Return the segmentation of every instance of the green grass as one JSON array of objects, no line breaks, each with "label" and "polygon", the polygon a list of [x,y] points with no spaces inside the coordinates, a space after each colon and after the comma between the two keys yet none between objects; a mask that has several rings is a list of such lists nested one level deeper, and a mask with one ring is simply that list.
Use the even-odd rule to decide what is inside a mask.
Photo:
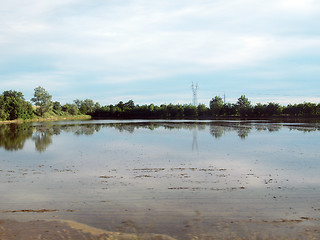
[{"label": "green grass", "polygon": [[57,113],[53,111],[52,111],[45,113],[43,117],[34,114],[34,117],[31,119],[25,119],[27,120],[22,119],[18,119],[7,121],[0,121],[0,124],[11,123],[17,123],[34,122],[53,121],[73,120],[84,120],[91,119],[91,116],[87,115],[72,115],[61,111]]}]

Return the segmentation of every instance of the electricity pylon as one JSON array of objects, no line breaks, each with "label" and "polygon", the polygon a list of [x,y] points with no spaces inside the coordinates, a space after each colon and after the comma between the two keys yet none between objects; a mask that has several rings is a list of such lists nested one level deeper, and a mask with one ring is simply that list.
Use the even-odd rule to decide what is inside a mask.
[{"label": "electricity pylon", "polygon": [[195,86],[193,82],[192,81],[192,86],[191,86],[193,94],[193,105],[196,106],[197,106],[198,103],[197,98],[198,85],[197,82]]}]

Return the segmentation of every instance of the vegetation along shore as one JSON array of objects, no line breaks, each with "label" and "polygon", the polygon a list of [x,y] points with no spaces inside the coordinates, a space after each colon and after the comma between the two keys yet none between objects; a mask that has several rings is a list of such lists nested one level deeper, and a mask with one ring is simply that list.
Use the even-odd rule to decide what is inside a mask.
[{"label": "vegetation along shore", "polygon": [[14,90],[4,91],[0,96],[0,121],[3,123],[33,121],[81,119],[95,118],[118,119],[132,119],[136,118],[145,119],[217,119],[226,118],[224,119],[246,118],[250,119],[273,118],[314,118],[318,119],[320,116],[320,103],[314,103],[306,102],[298,104],[290,104],[283,106],[277,103],[270,102],[266,104],[259,103],[252,105],[248,98],[244,95],[240,96],[236,103],[227,103],[223,101],[222,97],[216,96],[211,99],[208,108],[204,103],[197,106],[190,104],[162,104],[159,106],[153,104],[137,105],[131,100],[124,102],[120,101],[118,104],[101,106],[100,104],[90,99],[81,100],[77,99],[71,103],[67,103],[63,105],[57,101],[52,101],[52,96],[42,87],[40,86],[34,89],[34,96],[29,102],[25,99],[23,93]]}]

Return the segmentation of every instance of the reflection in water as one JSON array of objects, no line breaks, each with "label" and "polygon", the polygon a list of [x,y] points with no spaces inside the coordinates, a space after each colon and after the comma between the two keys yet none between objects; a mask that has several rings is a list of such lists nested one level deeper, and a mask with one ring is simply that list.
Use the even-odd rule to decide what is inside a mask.
[{"label": "reflection in water", "polygon": [[9,125],[0,125],[0,146],[9,151],[15,151],[23,149],[25,141],[32,136],[33,129],[29,126],[25,124],[11,124]]},{"label": "reflection in water", "polygon": [[320,130],[320,126],[316,123],[312,124],[297,124],[279,123],[235,121],[223,121],[203,122],[199,121],[191,122],[168,121],[158,122],[122,122],[120,121],[115,123],[111,123],[87,124],[83,122],[63,124],[46,123],[34,124],[18,124],[0,125],[0,147],[2,147],[6,150],[15,151],[23,149],[25,141],[30,138],[34,141],[36,150],[43,153],[52,143],[52,136],[61,134],[62,131],[67,132],[71,132],[77,135],[92,135],[104,128],[114,128],[121,132],[127,132],[132,134],[137,129],[148,129],[152,131],[159,128],[163,128],[167,130],[182,129],[193,130],[193,135],[192,150],[198,150],[198,144],[197,137],[198,131],[204,131],[208,125],[210,133],[216,139],[221,138],[225,133],[236,132],[239,137],[243,140],[245,140],[253,129],[259,132],[264,131],[274,132],[279,131],[284,127],[289,129],[307,132],[318,131]]},{"label": "reflection in water", "polygon": [[[240,121],[148,121],[90,121],[84,122],[35,123],[27,125],[0,125],[0,186],[2,193],[0,200],[0,219],[28,220],[32,219],[65,219],[78,221],[96,227],[114,231],[121,228],[123,232],[131,231],[165,233],[180,239],[213,239],[200,234],[214,233],[214,239],[233,239],[237,237],[219,237],[221,233],[240,233],[238,239],[251,239],[258,232],[275,234],[273,227],[279,232],[285,231],[278,239],[302,239],[297,233],[305,233],[303,227],[311,228],[319,225],[320,195],[318,138],[320,129],[318,124],[298,124]],[[253,229],[247,236],[241,235],[245,229]],[[272,239],[260,234],[257,239]],[[48,212],[36,213],[46,208]]]},{"label": "reflection in water", "polygon": [[198,134],[197,130],[198,132],[197,128],[194,128],[193,133],[193,137],[192,148],[193,152],[194,150],[198,151],[198,145],[197,134]]},{"label": "reflection in water", "polygon": [[37,131],[37,132],[33,134],[32,139],[35,143],[35,147],[38,152],[44,152],[47,148],[52,142],[52,140],[51,136],[54,135],[48,132],[42,131]]},{"label": "reflection in water", "polygon": [[237,130],[238,134],[238,135],[241,139],[245,139],[249,134],[251,130],[251,128],[249,127],[242,127]]},{"label": "reflection in water", "polygon": [[226,131],[222,126],[212,125],[214,124],[210,125],[210,131],[211,135],[215,137],[216,138],[218,138],[222,137],[223,133]]}]

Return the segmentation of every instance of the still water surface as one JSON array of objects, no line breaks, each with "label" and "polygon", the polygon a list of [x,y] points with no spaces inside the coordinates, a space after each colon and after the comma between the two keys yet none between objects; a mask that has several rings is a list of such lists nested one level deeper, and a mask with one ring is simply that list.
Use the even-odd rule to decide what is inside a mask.
[{"label": "still water surface", "polygon": [[[317,233],[316,229],[320,226],[320,125],[315,123],[279,123],[248,121],[80,121],[74,122],[39,123],[0,126],[0,218],[24,221],[38,219],[69,219],[111,231],[164,233],[182,239],[195,235],[232,234],[243,236],[257,232],[263,236],[275,234],[279,236],[304,236],[309,231]],[[21,211],[21,210],[55,210],[42,213]]]}]

